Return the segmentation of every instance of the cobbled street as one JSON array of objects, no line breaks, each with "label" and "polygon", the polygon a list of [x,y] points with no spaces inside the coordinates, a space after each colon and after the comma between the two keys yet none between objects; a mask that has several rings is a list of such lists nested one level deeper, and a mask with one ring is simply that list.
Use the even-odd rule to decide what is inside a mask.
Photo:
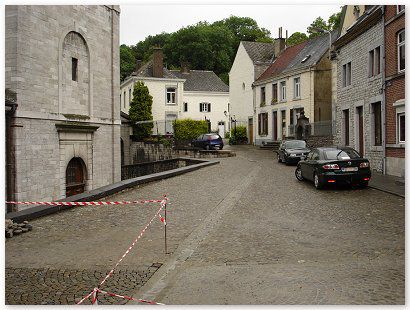
[{"label": "cobbled street", "polygon": [[[272,152],[248,146],[234,147],[237,157],[219,159],[220,164],[122,192],[105,199],[110,201],[160,198],[166,192],[169,196],[167,227],[169,255],[164,253],[164,226],[156,219],[102,289],[112,292],[169,304],[405,304],[404,266],[405,202],[402,198],[372,189],[331,188],[319,191],[310,183],[297,181],[294,175],[295,167],[277,163],[276,157]],[[33,231],[6,240],[6,304],[73,304],[94,288],[117,261],[158,209],[158,204],[137,205],[80,207],[31,221]],[[99,295],[99,304],[125,304],[125,300]]]}]

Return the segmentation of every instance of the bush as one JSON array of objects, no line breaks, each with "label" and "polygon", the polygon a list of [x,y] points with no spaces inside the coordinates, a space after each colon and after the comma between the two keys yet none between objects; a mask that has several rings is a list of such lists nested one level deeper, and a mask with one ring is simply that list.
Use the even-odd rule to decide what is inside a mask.
[{"label": "bush", "polygon": [[[131,121],[135,122],[144,121],[151,121],[153,120],[152,113],[152,103],[153,99],[149,92],[148,87],[142,82],[138,82],[134,85],[133,98],[130,105],[129,114]],[[141,140],[150,136],[152,132],[153,124],[152,122],[137,124],[133,124],[133,134],[137,140]]]},{"label": "bush", "polygon": [[190,141],[196,138],[200,135],[208,132],[208,123],[204,120],[199,121],[190,119],[182,119],[180,120],[176,120],[173,122],[174,136],[175,141]]},{"label": "bush", "polygon": [[227,139],[230,139],[230,132],[228,131],[225,132],[225,137],[223,138]]},{"label": "bush", "polygon": [[240,125],[238,126],[236,126],[236,136],[235,133],[235,127],[231,128],[231,131],[229,140],[229,144],[245,144],[248,142],[247,135],[247,130],[246,126]]}]

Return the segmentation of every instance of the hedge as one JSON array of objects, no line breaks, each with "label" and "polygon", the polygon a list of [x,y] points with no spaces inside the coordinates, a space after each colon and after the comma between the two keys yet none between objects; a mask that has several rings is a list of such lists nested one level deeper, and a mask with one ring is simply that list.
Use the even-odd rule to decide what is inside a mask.
[{"label": "hedge", "polygon": [[238,125],[240,126],[236,126],[236,136],[235,133],[235,127],[233,127],[232,126],[229,140],[229,144],[246,144],[248,141],[247,134],[247,130],[246,126]]},{"label": "hedge", "polygon": [[174,137],[175,141],[188,141],[192,140],[196,138],[200,135],[208,132],[208,122],[204,120],[180,119],[173,121]]}]

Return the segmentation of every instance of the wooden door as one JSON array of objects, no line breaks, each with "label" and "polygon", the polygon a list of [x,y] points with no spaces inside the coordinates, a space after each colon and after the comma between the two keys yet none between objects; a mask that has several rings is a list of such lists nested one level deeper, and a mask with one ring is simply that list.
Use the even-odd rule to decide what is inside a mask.
[{"label": "wooden door", "polygon": [[272,127],[273,131],[273,141],[277,141],[277,112],[275,112],[277,111],[273,112],[273,129]]},{"label": "wooden door", "polygon": [[72,158],[68,164],[66,171],[66,197],[78,194],[84,192],[85,187],[84,168],[83,161],[79,158]]},{"label": "wooden door", "polygon": [[253,119],[249,119],[248,121],[249,131],[249,144],[253,145]]},{"label": "wooden door", "polygon": [[358,116],[358,131],[359,135],[358,139],[359,145],[359,152],[361,156],[364,156],[364,138],[363,119],[363,107],[359,107],[357,108]]}]

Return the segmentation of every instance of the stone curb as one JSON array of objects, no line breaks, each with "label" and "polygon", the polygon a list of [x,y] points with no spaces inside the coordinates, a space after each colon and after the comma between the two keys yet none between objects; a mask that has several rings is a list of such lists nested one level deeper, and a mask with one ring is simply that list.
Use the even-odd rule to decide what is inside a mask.
[{"label": "stone curb", "polygon": [[[131,179],[125,180],[112,184],[95,189],[88,192],[76,195],[56,201],[65,201],[69,202],[82,201],[94,201],[114,194],[125,189],[133,187],[142,184],[156,181],[172,177],[213,165],[219,164],[219,161],[209,161],[197,159],[194,160],[200,163],[192,165],[162,172],[143,176]],[[5,216],[6,219],[10,219],[18,223],[58,212],[69,208],[73,208],[73,206],[52,206],[36,205],[36,206],[20,211],[7,213]]]},{"label": "stone curb", "polygon": [[405,198],[405,195],[401,194],[400,193],[391,191],[384,188],[369,184],[368,187],[381,191],[387,193],[400,197]]}]

